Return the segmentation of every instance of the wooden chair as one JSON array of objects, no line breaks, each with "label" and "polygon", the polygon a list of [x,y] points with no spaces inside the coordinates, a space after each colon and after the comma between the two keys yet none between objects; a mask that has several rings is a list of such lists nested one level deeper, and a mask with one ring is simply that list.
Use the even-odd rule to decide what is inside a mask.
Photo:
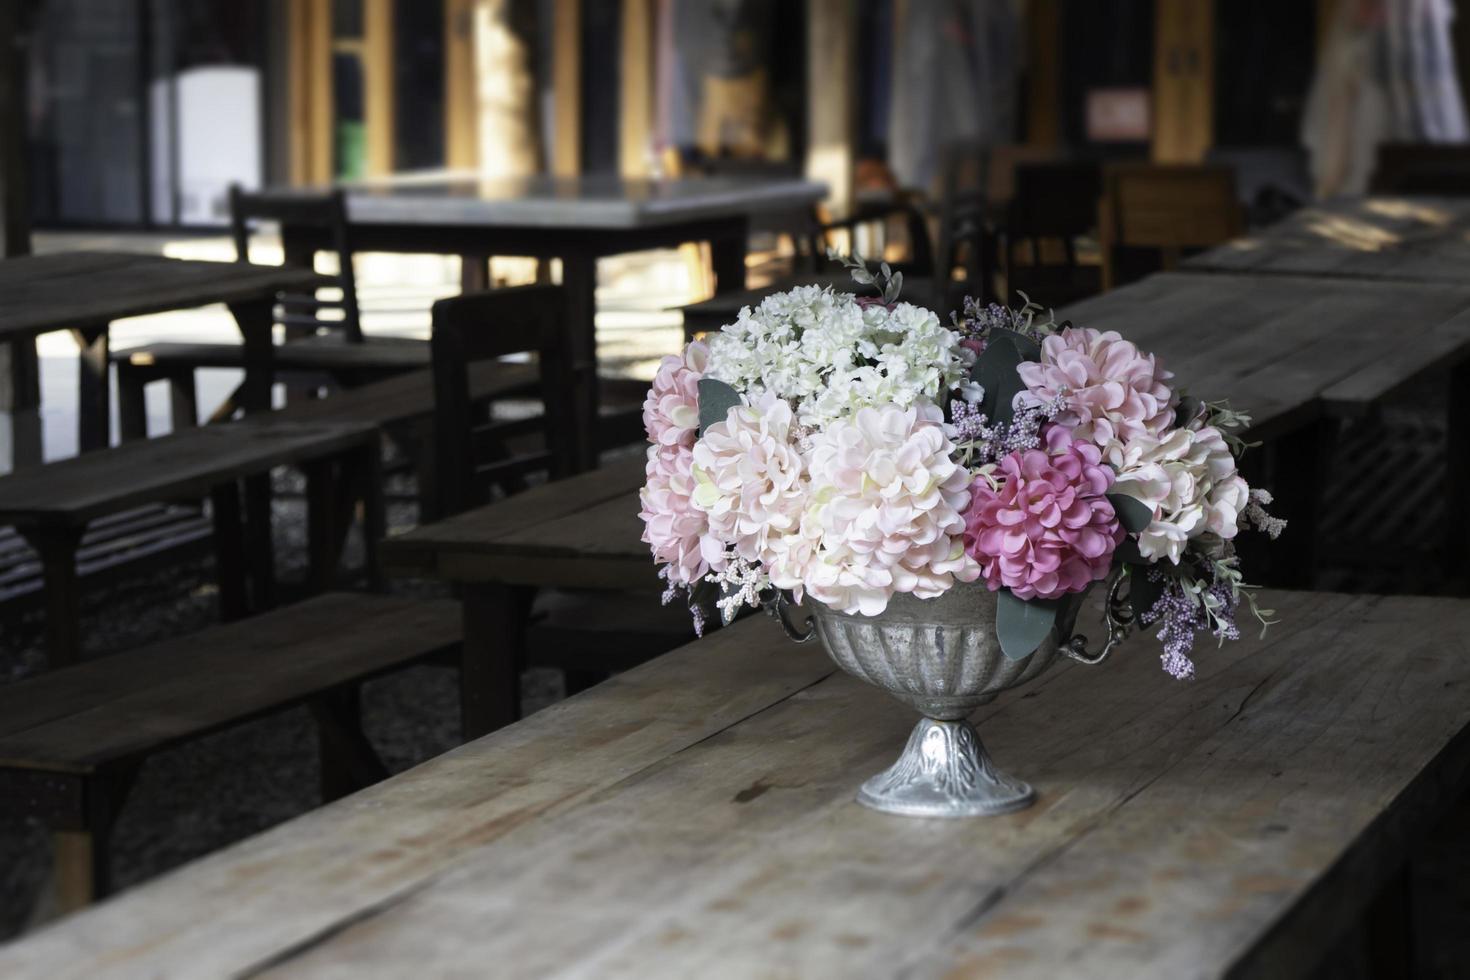
[{"label": "wooden chair", "polygon": [[1095,232],[1102,185],[1102,169],[1097,162],[1024,163],[1015,168],[1012,197],[1007,206],[1004,228],[1004,264],[1008,301],[1015,306],[1020,291],[1045,306],[1062,306],[1095,294],[1101,290],[1101,271],[1098,266],[1079,263],[1076,240]]},{"label": "wooden chair", "polygon": [[[231,233],[239,263],[248,263],[252,226],[260,220],[289,221],[294,225],[318,230],[338,259],[339,271],[335,277],[323,277],[323,288],[335,288],[341,296],[324,299],[322,290],[278,295],[275,320],[285,328],[286,342],[275,351],[276,372],[315,390],[323,379],[336,386],[351,387],[429,366],[428,344],[412,338],[368,338],[362,333],[344,192],[257,195],[231,187]],[[243,348],[236,344],[160,342],[113,353],[118,372],[120,426],[123,439],[142,437],[143,387],[156,379],[169,381],[175,426],[197,415],[194,373],[199,368],[226,368],[243,366]],[[314,253],[286,256],[287,263],[313,267]],[[215,420],[231,416],[237,407],[233,396],[214,413]]]},{"label": "wooden chair", "polygon": [[1103,196],[1099,206],[1099,219],[1103,288],[1107,290],[1157,270],[1173,268],[1185,253],[1205,249],[1237,237],[1244,229],[1233,170],[1226,166],[1133,164],[1115,164],[1104,171]]},{"label": "wooden chair", "polygon": [[1371,192],[1383,194],[1420,194],[1450,196],[1470,196],[1470,145],[1387,142],[1379,145],[1376,155],[1374,174],[1371,181]]},{"label": "wooden chair", "polygon": [[[449,516],[492,499],[495,488],[508,493],[524,487],[526,476],[539,472],[557,478],[574,470],[577,434],[570,406],[575,377],[566,352],[564,295],[560,286],[532,285],[442,299],[432,307],[433,445],[437,499],[435,516]],[[540,403],[540,412],[515,419],[496,418],[496,404],[474,399],[472,375],[475,366],[515,355],[535,356],[539,368],[537,381],[520,393]]]}]

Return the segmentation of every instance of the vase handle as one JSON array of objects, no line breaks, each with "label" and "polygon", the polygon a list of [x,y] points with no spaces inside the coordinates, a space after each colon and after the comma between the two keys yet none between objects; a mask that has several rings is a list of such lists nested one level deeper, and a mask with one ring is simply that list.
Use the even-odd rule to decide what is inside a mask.
[{"label": "vase handle", "polygon": [[814,639],[816,634],[810,617],[804,627],[799,627],[792,622],[788,610],[791,603],[785,592],[777,590],[775,597],[766,607],[771,616],[776,619],[789,639],[799,643],[804,643]]},{"label": "vase handle", "polygon": [[1130,633],[1135,623],[1135,615],[1126,597],[1121,595],[1121,588],[1125,577],[1121,569],[1115,573],[1108,590],[1105,611],[1105,619],[1108,631],[1107,639],[1101,649],[1094,654],[1087,649],[1087,637],[1077,633],[1060,646],[1060,651],[1069,658],[1087,665],[1095,665],[1103,663],[1113,651]]}]

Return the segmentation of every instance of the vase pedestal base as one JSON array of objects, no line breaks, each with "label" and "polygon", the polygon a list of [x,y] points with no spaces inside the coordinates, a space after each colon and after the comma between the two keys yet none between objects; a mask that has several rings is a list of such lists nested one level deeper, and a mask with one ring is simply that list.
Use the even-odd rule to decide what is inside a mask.
[{"label": "vase pedestal base", "polygon": [[909,816],[958,817],[1004,814],[1022,809],[1034,802],[1035,792],[1028,784],[997,771],[969,720],[946,721],[924,718],[916,725],[900,758],[887,770],[864,783],[857,797],[858,803],[879,811]]}]

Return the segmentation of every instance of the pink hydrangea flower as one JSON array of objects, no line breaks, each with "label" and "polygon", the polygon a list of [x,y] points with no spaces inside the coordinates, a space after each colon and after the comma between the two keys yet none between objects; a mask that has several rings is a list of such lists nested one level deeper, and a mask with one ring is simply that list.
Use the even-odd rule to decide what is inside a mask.
[{"label": "pink hydrangea flower", "polygon": [[1115,548],[1125,537],[1115,512],[1105,495],[1114,480],[1111,469],[1102,463],[1099,448],[1088,442],[1071,439],[1064,427],[1049,427],[1046,448],[1014,452],[1000,461],[997,488],[983,476],[976,478],[966,518],[965,547],[978,564],[991,591],[1006,587],[1021,599],[1049,599],[1080,591],[1107,575]]},{"label": "pink hydrangea flower", "polygon": [[1145,354],[1114,331],[1100,332],[1094,329],[1070,327],[1044,338],[1040,361],[1020,364],[1017,372],[1028,390],[1018,395],[1018,401],[1039,405],[1052,402],[1059,394],[1065,397],[1065,408],[1054,421],[1074,430],[1075,435],[1106,448],[1144,434],[1160,436],[1173,425],[1177,398],[1167,383],[1173,375],[1160,367],[1152,354]]},{"label": "pink hydrangea flower", "polygon": [[662,573],[669,585],[691,586],[712,570],[701,545],[709,529],[706,515],[691,504],[695,486],[692,449],[682,445],[663,447],[654,445],[647,452],[646,482],[640,493],[641,508],[640,515],[645,524],[642,540],[650,545],[655,562],[665,566]]},{"label": "pink hydrangea flower", "polygon": [[649,441],[656,446],[692,446],[697,436],[699,423],[698,383],[705,371],[708,361],[708,348],[702,341],[694,341],[687,346],[681,355],[670,355],[662,359],[643,406],[643,420]]}]

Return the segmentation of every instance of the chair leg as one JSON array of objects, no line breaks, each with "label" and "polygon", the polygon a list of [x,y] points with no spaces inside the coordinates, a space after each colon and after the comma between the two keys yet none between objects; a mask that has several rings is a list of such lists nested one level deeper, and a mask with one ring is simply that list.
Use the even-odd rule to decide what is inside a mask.
[{"label": "chair leg", "polygon": [[147,438],[146,385],[148,379],[142,371],[126,361],[117,363],[117,388],[120,441],[127,442]]}]

